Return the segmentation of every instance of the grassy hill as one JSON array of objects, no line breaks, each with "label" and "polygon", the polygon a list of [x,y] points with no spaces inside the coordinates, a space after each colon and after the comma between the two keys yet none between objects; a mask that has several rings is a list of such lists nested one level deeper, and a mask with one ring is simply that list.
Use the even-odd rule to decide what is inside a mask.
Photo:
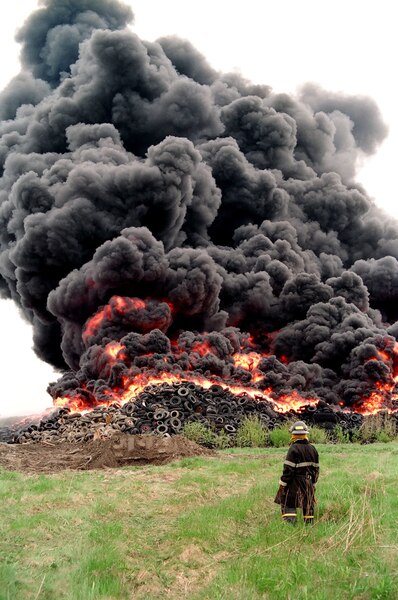
[{"label": "grassy hill", "polygon": [[392,599],[398,596],[398,545],[396,540],[398,516],[398,443],[387,444],[359,445],[320,445],[321,475],[318,487],[317,521],[313,527],[305,527],[301,522],[295,527],[282,523],[274,498],[286,449],[270,448],[221,451],[216,457],[189,458],[161,467],[129,467],[112,470],[27,476],[14,472],[0,471],[0,600],[50,600],[177,599],[208,600],[307,599],[315,600],[342,599]]}]

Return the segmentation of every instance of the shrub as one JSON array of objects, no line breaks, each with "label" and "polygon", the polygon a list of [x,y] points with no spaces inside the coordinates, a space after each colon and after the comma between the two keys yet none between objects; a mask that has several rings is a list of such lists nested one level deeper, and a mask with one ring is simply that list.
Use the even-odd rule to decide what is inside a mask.
[{"label": "shrub", "polygon": [[391,439],[388,434],[384,431],[379,431],[376,435],[376,441],[384,443],[391,441]]},{"label": "shrub", "polygon": [[[381,414],[383,421],[383,427],[382,432],[388,439],[389,442],[397,437],[397,422],[394,416],[390,414],[386,413]],[[383,439],[378,441],[384,441]]]},{"label": "shrub", "polygon": [[183,428],[183,435],[188,439],[206,447],[222,449],[231,446],[231,439],[225,431],[218,433],[212,430],[201,422],[191,422],[185,424]]},{"label": "shrub", "polygon": [[361,440],[360,430],[359,428],[355,428],[349,433],[350,441],[353,443],[359,443]]},{"label": "shrub", "polygon": [[266,446],[267,440],[267,431],[264,427],[261,421],[257,416],[253,415],[245,418],[240,425],[236,434],[236,445],[239,447],[262,447]]},{"label": "shrub", "polygon": [[221,430],[218,434],[216,433],[213,435],[215,436],[214,441],[214,446],[218,449],[224,449],[229,447],[233,445],[231,438],[228,434],[228,433],[223,430]]},{"label": "shrub", "polygon": [[333,432],[333,436],[334,440],[338,443],[349,443],[350,441],[350,437],[349,432],[341,427],[341,425],[337,425],[334,430]]},{"label": "shrub", "polygon": [[199,443],[207,447],[212,448],[216,447],[217,438],[217,434],[212,430],[204,425],[204,429],[202,437],[202,441],[200,442]]},{"label": "shrub", "polygon": [[271,445],[277,447],[288,446],[290,442],[291,436],[289,430],[289,426],[287,424],[276,428],[269,432],[269,441]]},{"label": "shrub", "polygon": [[190,440],[199,444],[203,443],[203,441],[206,436],[206,432],[207,428],[203,423],[199,422],[189,422],[184,425],[182,432],[185,437]]},{"label": "shrub", "polygon": [[214,447],[216,439],[216,434],[204,424],[200,422],[190,422],[185,424],[182,431],[184,436],[195,443],[209,447]]},{"label": "shrub", "polygon": [[326,430],[315,426],[310,428],[309,438],[310,442],[315,443],[313,444],[323,443],[327,443],[329,440],[328,434],[327,434]]},{"label": "shrub", "polygon": [[372,443],[377,441],[382,442],[386,442],[390,441],[396,437],[396,422],[394,417],[387,413],[377,413],[377,414],[366,416],[358,432],[359,441],[362,443]]}]

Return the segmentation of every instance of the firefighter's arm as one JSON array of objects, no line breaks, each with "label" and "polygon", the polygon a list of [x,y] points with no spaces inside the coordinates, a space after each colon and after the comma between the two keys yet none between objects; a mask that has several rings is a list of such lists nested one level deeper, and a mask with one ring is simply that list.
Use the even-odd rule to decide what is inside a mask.
[{"label": "firefighter's arm", "polygon": [[284,502],[285,497],[287,488],[281,485],[280,484],[273,502],[277,503],[275,504],[283,504]]},{"label": "firefighter's arm", "polygon": [[313,480],[314,484],[316,484],[318,480],[319,476],[319,467],[314,469],[314,476]]},{"label": "firefighter's arm", "polygon": [[313,480],[314,484],[317,483],[319,477],[319,456],[317,452],[316,454],[316,463],[318,466],[316,467],[314,467],[314,471]]},{"label": "firefighter's arm", "polygon": [[284,462],[283,467],[283,472],[279,484],[284,487],[287,487],[294,477],[297,460],[296,459],[294,448],[290,447]]}]

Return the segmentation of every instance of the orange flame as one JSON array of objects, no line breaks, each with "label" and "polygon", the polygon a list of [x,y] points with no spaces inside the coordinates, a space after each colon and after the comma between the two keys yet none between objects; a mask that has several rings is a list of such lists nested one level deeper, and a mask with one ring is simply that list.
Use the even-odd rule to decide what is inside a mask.
[{"label": "orange flame", "polygon": [[125,349],[124,345],[118,342],[110,342],[105,346],[105,350],[107,355],[112,362],[116,361],[118,358],[122,360],[126,359],[125,353],[120,352]]},{"label": "orange flame", "polygon": [[394,413],[398,410],[394,404],[398,398],[398,394],[393,393],[394,385],[393,383],[386,383],[376,382],[375,387],[378,388],[366,397],[361,399],[354,407],[355,411],[365,415],[374,414],[381,411],[386,411],[390,413]]},{"label": "orange flame", "polygon": [[240,367],[248,371],[254,371],[258,366],[260,362],[263,357],[264,356],[256,352],[250,352],[246,354],[239,353],[235,353],[232,358],[234,362],[235,367]]},{"label": "orange flame", "polygon": [[204,356],[213,352],[208,342],[204,341],[202,342],[195,342],[192,346],[191,351],[196,353],[200,355],[200,356]]},{"label": "orange flame", "polygon": [[[159,386],[165,383],[169,384],[186,382],[198,385],[205,389],[209,389],[212,385],[216,385],[236,396],[240,396],[245,395],[259,402],[264,401],[268,402],[276,412],[284,413],[293,410],[297,411],[310,404],[315,406],[320,399],[314,398],[303,397],[297,392],[283,395],[277,398],[271,398],[272,389],[261,391],[255,388],[234,384],[229,384],[216,378],[208,378],[187,373],[182,375],[175,373],[168,373],[164,372],[158,375],[140,374],[131,379],[125,379],[123,389],[117,393],[113,390],[109,390],[109,398],[105,400],[99,400],[97,405],[107,406],[116,401],[122,405],[129,401],[134,400],[147,386],[152,385]],[[72,412],[81,412],[87,410],[87,403],[83,397],[77,395],[69,397],[67,396],[56,398],[54,403],[57,407],[68,406]]]},{"label": "orange flame", "polygon": [[102,308],[93,316],[87,320],[82,336],[85,342],[90,337],[96,334],[101,324],[105,320],[111,320],[113,311],[114,312],[121,314],[127,311],[144,309],[146,306],[145,302],[139,298],[126,298],[114,295],[110,300],[109,303]]},{"label": "orange flame", "polygon": [[286,394],[279,396],[277,400],[274,400],[275,403],[279,412],[284,413],[288,412],[292,410],[298,412],[303,408],[308,405],[315,406],[319,403],[319,398],[303,397],[296,391],[291,392],[293,393]]}]

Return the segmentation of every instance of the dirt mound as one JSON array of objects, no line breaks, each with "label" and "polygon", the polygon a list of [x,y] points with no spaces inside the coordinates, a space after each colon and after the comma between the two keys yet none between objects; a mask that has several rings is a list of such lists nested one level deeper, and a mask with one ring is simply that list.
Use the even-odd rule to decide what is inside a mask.
[{"label": "dirt mound", "polygon": [[54,443],[45,442],[19,445],[0,444],[0,468],[33,473],[38,472],[57,472],[65,469],[80,470],[96,469],[118,467],[126,465],[163,464],[180,458],[214,454],[214,452],[202,447],[182,436],[163,437],[151,435],[134,435],[120,434],[107,439],[96,439],[86,443],[77,442],[73,443],[66,442]]}]

